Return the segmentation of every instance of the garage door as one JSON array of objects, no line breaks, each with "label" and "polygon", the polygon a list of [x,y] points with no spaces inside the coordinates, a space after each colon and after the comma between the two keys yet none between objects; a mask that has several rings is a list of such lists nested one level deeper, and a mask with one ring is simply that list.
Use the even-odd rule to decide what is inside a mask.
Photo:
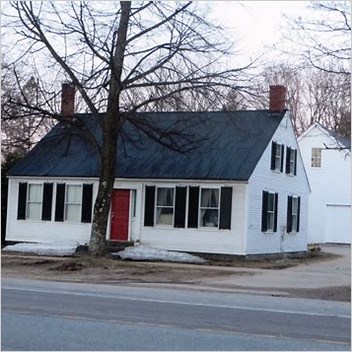
[{"label": "garage door", "polygon": [[325,241],[333,243],[351,243],[351,206],[345,205],[326,205],[326,226]]}]

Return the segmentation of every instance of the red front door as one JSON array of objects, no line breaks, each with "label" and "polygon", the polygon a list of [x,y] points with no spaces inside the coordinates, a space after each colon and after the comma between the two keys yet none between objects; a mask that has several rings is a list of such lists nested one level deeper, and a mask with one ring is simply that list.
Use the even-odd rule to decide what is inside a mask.
[{"label": "red front door", "polygon": [[120,241],[128,241],[129,224],[129,220],[130,194],[130,190],[118,189],[113,191],[112,200],[111,223],[111,234],[110,239]]}]

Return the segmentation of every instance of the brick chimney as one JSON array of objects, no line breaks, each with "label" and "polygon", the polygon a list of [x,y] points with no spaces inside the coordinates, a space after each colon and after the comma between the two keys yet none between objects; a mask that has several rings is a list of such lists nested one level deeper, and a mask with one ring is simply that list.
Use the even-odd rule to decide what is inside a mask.
[{"label": "brick chimney", "polygon": [[75,109],[74,105],[75,101],[75,88],[73,84],[69,82],[64,82],[66,83],[62,83],[61,102],[61,115],[65,117],[67,117],[71,116],[75,113]]},{"label": "brick chimney", "polygon": [[272,85],[271,87],[270,85],[269,104],[269,110],[271,111],[275,111],[280,112],[285,109],[286,88],[285,86],[281,85]]}]

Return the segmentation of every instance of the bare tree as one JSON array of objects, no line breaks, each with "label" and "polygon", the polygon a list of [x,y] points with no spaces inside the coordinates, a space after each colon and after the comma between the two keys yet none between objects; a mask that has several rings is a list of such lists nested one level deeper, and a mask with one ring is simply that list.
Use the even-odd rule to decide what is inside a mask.
[{"label": "bare tree", "polygon": [[348,1],[310,1],[310,7],[314,10],[311,18],[301,17],[293,19],[287,18],[291,26],[290,31],[291,35],[285,37],[295,44],[296,48],[302,48],[301,54],[304,60],[302,65],[306,66],[310,66],[327,72],[346,75],[350,76],[351,46],[351,3]]},{"label": "bare tree", "polygon": [[[31,149],[40,139],[46,133],[52,128],[55,121],[32,114],[31,110],[26,108],[25,105],[30,104],[38,106],[42,98],[37,80],[33,76],[29,77],[20,77],[10,70],[4,61],[2,63],[2,73],[1,78],[2,84],[1,107],[1,122],[2,146],[1,144],[2,155],[5,159],[9,154],[14,154],[23,155]],[[18,81],[21,81],[21,91],[19,91]]]},{"label": "bare tree", "polygon": [[[90,244],[90,252],[96,255],[104,253],[107,224],[115,173],[118,167],[115,163],[116,152],[116,141],[125,122],[129,121],[159,142],[181,152],[186,152],[189,146],[181,137],[175,138],[176,132],[168,131],[171,137],[167,142],[152,123],[140,120],[135,112],[153,108],[156,103],[174,99],[182,93],[196,94],[200,96],[219,96],[220,87],[238,89],[244,82],[238,83],[245,68],[229,69],[221,62],[223,56],[229,53],[230,47],[220,28],[208,22],[204,13],[196,12],[201,4],[189,2],[122,2],[103,3],[81,2],[11,2],[11,9],[8,13],[8,28],[16,31],[18,40],[16,48],[19,60],[31,60],[34,56],[37,62],[44,60],[38,68],[43,76],[44,67],[55,73],[58,79],[66,78],[72,82],[78,91],[87,111],[95,118],[103,136],[103,143],[95,142],[100,154],[101,165],[97,198],[95,202]],[[33,112],[37,112],[60,119],[59,115],[42,106],[31,106]],[[53,97],[47,94],[46,102],[52,101]]]}]

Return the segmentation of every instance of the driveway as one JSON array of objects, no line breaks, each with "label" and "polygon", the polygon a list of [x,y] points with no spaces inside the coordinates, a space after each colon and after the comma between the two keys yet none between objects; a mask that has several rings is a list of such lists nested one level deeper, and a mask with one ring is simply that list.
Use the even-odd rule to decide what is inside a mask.
[{"label": "driveway", "polygon": [[201,284],[211,287],[220,287],[230,289],[241,289],[261,291],[269,291],[284,295],[288,292],[311,289],[313,293],[323,289],[338,290],[339,287],[350,287],[351,279],[351,249],[350,245],[342,245],[324,244],[320,246],[324,252],[335,254],[340,257],[332,259],[302,264],[281,270],[263,269],[231,269],[234,271],[240,271],[244,270],[252,275],[232,276],[217,278],[205,278]]}]

